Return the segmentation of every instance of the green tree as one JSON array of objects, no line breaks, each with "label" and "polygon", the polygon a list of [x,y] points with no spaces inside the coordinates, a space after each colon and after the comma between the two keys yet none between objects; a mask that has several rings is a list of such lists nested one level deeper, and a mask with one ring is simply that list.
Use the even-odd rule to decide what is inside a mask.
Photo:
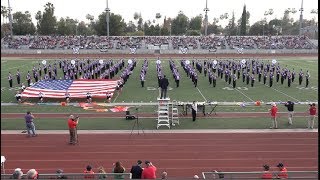
[{"label": "green tree", "polygon": [[45,9],[43,13],[40,12],[42,11],[38,11],[36,15],[37,25],[37,29],[39,34],[44,35],[51,35],[56,33],[56,27],[57,21],[55,16],[54,15],[54,11],[55,9],[53,4],[49,2],[44,6]]},{"label": "green tree", "polygon": [[182,35],[186,33],[189,23],[188,17],[181,11],[180,11],[177,16],[177,17],[172,20],[172,24],[171,26],[172,34],[177,35]]},{"label": "green tree", "polygon": [[32,24],[31,14],[27,11],[24,13],[23,13],[19,11],[13,14],[13,25],[12,23],[13,29],[13,34],[16,35],[24,35],[31,34],[31,35],[35,34],[36,30],[36,29],[33,23]]},{"label": "green tree", "polygon": [[[110,23],[109,21],[110,28],[110,32],[109,30],[110,36],[120,36],[125,35],[125,30],[126,24],[123,19],[121,15],[117,15],[113,13],[111,13],[110,16]],[[95,25],[95,29],[97,33],[97,35],[107,35],[107,30],[106,17],[106,13],[104,12],[98,16],[98,20]]]},{"label": "green tree", "polygon": [[78,21],[68,17],[65,18],[67,19],[61,18],[60,19],[57,24],[57,34],[62,35],[77,35],[77,27]]},{"label": "green tree", "polygon": [[189,25],[189,29],[193,30],[197,30],[200,31],[201,29],[202,20],[202,16],[200,15],[197,16],[192,18],[191,19]]},{"label": "green tree", "polygon": [[235,22],[235,16],[233,11],[232,15],[231,19],[230,19],[228,24],[225,29],[225,33],[230,36],[234,36],[237,35],[237,28]]},{"label": "green tree", "polygon": [[78,25],[77,27],[78,31],[78,35],[90,35],[90,31],[88,27],[87,27],[85,22],[83,21],[81,21]]},{"label": "green tree", "polygon": [[127,24],[125,32],[128,33],[132,33],[136,31],[136,25],[132,22],[134,21],[129,21],[129,23]]},{"label": "green tree", "polygon": [[250,27],[249,31],[249,35],[263,35],[263,32],[264,20],[260,20],[262,21],[259,21],[255,23]]},{"label": "green tree", "polygon": [[246,5],[244,5],[241,19],[240,31],[240,35],[244,36],[246,35],[247,21],[247,16],[246,18],[247,14],[246,9]]}]

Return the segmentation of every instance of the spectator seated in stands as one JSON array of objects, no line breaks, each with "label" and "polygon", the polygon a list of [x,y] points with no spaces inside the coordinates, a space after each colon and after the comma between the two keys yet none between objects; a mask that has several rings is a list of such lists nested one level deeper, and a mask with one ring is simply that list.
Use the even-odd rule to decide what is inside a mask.
[{"label": "spectator seated in stands", "polygon": [[68,179],[67,176],[63,175],[63,170],[62,169],[58,169],[56,172],[57,176],[57,179]]},{"label": "spectator seated in stands", "polygon": [[84,178],[87,179],[94,179],[94,174],[93,176],[94,172],[95,171],[93,171],[91,166],[89,165],[87,165],[86,170],[85,169],[84,174],[88,174],[89,175],[84,175]]},{"label": "spectator seated in stands", "polygon": [[[114,166],[112,170],[112,173],[125,173],[125,169],[122,164],[121,162],[117,161],[118,162],[114,163]],[[122,179],[125,177],[122,175],[114,175],[114,178],[117,179]]]},{"label": "spectator seated in stands", "polygon": [[98,173],[102,173],[98,175],[98,179],[105,179],[108,177],[104,174],[106,174],[106,172],[104,168],[105,167],[100,166],[99,168],[98,166]]},{"label": "spectator seated in stands", "polygon": [[145,164],[146,166],[142,172],[142,179],[156,179],[156,172],[157,168],[149,161],[145,161]]},{"label": "spectator seated in stands", "polygon": [[26,178],[29,179],[39,179],[39,175],[37,171],[34,169],[30,169],[26,174]]},{"label": "spectator seated in stands", "polygon": [[263,168],[264,171],[261,177],[263,179],[273,179],[273,176],[271,172],[269,171],[270,169],[269,165],[264,165]]},{"label": "spectator seated in stands", "polygon": [[20,168],[16,168],[13,173],[12,178],[13,179],[22,179],[23,173],[21,169]]}]

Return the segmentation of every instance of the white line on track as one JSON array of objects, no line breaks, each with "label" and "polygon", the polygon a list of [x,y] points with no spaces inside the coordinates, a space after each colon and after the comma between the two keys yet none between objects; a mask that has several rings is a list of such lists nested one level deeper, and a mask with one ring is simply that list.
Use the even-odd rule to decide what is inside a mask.
[{"label": "white line on track", "polygon": [[[168,134],[177,133],[289,133],[297,133],[299,132],[304,133],[308,132],[309,133],[318,133],[318,129],[303,129],[299,128],[301,129],[200,129],[194,130],[190,129],[178,130],[169,129],[171,130],[156,130],[157,133],[170,133]],[[130,134],[132,130],[79,130],[78,133],[81,134]],[[38,134],[69,134],[69,132],[65,130],[37,130]],[[21,130],[1,130],[1,134],[21,134]],[[154,133],[154,131],[152,130],[144,130],[145,133]]]}]

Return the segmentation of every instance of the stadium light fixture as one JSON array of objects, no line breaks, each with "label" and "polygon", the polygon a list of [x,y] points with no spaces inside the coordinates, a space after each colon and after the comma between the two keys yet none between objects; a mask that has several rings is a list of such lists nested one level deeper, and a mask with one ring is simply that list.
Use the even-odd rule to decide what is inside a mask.
[{"label": "stadium light fixture", "polygon": [[107,31],[107,37],[109,37],[109,19],[110,13],[109,15],[110,11],[110,10],[108,6],[108,0],[106,0],[106,10],[105,8],[106,13],[106,17]]}]

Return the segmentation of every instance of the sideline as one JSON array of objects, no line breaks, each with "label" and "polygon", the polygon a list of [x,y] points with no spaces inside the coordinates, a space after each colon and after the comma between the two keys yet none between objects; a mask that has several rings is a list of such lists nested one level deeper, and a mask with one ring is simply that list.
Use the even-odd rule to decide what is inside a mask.
[{"label": "sideline", "polygon": [[[194,130],[187,129],[183,130],[144,130],[144,133],[150,134],[159,133],[165,134],[180,133],[192,133],[190,134],[199,133],[318,133],[318,129],[213,129],[209,130],[203,129]],[[130,134],[132,130],[79,130],[78,133],[81,134]],[[69,130],[37,130],[38,135],[39,134],[69,134]],[[1,134],[23,134],[25,133],[20,133],[24,130],[1,130]],[[137,134],[137,130],[133,130],[133,134]]]}]

